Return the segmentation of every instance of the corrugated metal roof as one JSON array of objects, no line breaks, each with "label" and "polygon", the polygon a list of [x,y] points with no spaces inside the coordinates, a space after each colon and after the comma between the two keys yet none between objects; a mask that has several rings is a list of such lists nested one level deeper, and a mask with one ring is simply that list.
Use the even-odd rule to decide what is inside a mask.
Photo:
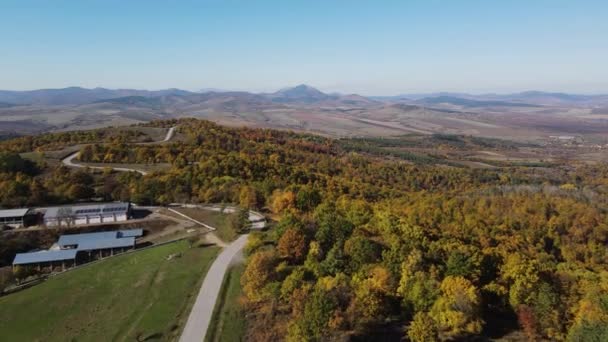
[{"label": "corrugated metal roof", "polygon": [[26,215],[26,214],[29,210],[29,208],[20,208],[18,209],[14,209],[0,210],[0,218],[19,217]]},{"label": "corrugated metal roof", "polygon": [[105,239],[95,240],[90,240],[78,243],[77,251],[92,251],[102,249],[116,248],[129,247],[133,247],[135,243],[135,237],[128,237],[126,238]]},{"label": "corrugated metal roof", "polygon": [[118,232],[116,231],[112,231],[108,232],[86,233],[81,234],[77,234],[61,235],[57,243],[62,247],[62,248],[66,246],[77,245],[84,242],[91,241],[109,239],[116,239]]},{"label": "corrugated metal roof", "polygon": [[28,253],[20,253],[16,255],[13,265],[36,263],[74,259],[78,251],[90,251],[113,248],[134,247],[136,237],[143,236],[143,229],[131,229],[125,230],[78,234],[62,235],[57,243],[58,247],[64,248],[68,246],[76,246],[75,248],[43,251]]},{"label": "corrugated metal roof", "polygon": [[70,250],[58,250],[44,251],[25,253],[20,253],[16,254],[13,265],[27,264],[34,263],[46,262],[68,260],[72,260],[76,258],[77,250],[74,249]]},{"label": "corrugated metal roof", "polygon": [[120,238],[135,237],[139,237],[143,235],[143,229],[132,229],[130,230],[124,230],[103,232],[87,233],[77,234],[61,235],[58,241],[58,245],[62,247],[74,245],[78,245],[80,250],[80,244],[86,243],[90,245],[92,241],[111,240],[115,240]]},{"label": "corrugated metal roof", "polygon": [[65,210],[73,215],[79,216],[92,215],[110,214],[117,213],[123,213],[127,212],[129,207],[129,203],[123,202],[113,202],[111,203],[89,204],[67,206],[53,207],[46,208],[45,215],[44,213],[45,219],[53,219],[59,216],[60,210]]}]

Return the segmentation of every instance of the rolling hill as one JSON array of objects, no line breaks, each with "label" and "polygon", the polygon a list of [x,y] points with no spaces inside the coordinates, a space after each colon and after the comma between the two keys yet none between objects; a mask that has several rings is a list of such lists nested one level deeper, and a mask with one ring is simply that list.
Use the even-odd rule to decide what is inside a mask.
[{"label": "rolling hill", "polygon": [[426,105],[449,104],[468,107],[533,107],[537,107],[540,105],[517,102],[513,102],[494,100],[476,100],[465,98],[450,96],[439,96],[435,97],[427,97],[415,102]]},{"label": "rolling hill", "polygon": [[152,97],[170,95],[187,95],[191,92],[177,89],[170,89],[155,91],[127,89],[120,89],[114,90],[102,88],[89,89],[78,87],[70,87],[59,89],[45,89],[26,91],[14,91],[0,90],[0,102],[4,102],[23,105],[65,105],[84,104],[106,99],[134,96]]},{"label": "rolling hill", "polygon": [[394,97],[366,97],[355,94],[327,94],[306,84],[269,93],[252,93],[240,91],[210,91],[199,93],[173,89],[155,91],[124,89],[113,90],[101,88],[87,89],[78,87],[29,91],[0,91],[0,136],[10,136],[48,131],[59,131],[135,124],[157,119],[192,117],[211,120],[225,125],[276,128],[312,132],[332,136],[386,136],[410,133],[423,134],[458,134],[499,137],[517,140],[547,140],[553,135],[571,135],[588,134],[592,140],[603,143],[608,129],[603,110],[607,96],[571,95],[566,94],[535,92],[501,95],[475,95],[448,93],[406,95]]}]

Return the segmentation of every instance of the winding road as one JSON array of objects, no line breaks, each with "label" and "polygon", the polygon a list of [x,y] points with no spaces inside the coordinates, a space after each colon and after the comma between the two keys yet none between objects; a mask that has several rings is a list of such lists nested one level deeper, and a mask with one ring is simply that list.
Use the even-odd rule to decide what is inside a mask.
[{"label": "winding road", "polygon": [[[80,151],[71,154],[62,160],[62,163],[67,166],[70,167],[82,168],[99,169],[103,170],[108,167],[104,166],[93,166],[75,163],[74,160],[76,158],[80,155]],[[148,172],[140,170],[128,168],[120,167],[111,167],[114,171],[129,172],[137,172],[143,175],[147,175]],[[159,143],[166,142],[172,139],[175,133],[176,126],[169,129],[164,139],[159,141],[153,143]]]},{"label": "winding road", "polygon": [[[204,279],[198,294],[180,338],[180,342],[199,342],[203,341],[206,335],[220,291],[222,287],[225,275],[231,265],[241,253],[246,244],[248,238],[248,234],[244,234],[228,245],[220,245],[223,249],[209,269]],[[264,216],[254,211],[249,211],[249,220],[251,223],[250,229],[263,229],[267,225]],[[75,152],[62,160],[63,164],[70,167],[98,169],[104,169],[107,167],[97,166],[92,166],[74,163],[74,159],[78,157],[81,152]],[[227,207],[225,208],[208,206],[206,207],[197,207],[203,210],[212,210],[216,211],[223,210],[227,212],[234,212],[238,209],[235,207]],[[110,166],[114,171],[137,172],[143,175],[147,175],[147,172],[140,170],[128,168]],[[162,141],[154,142],[157,143],[167,142],[173,138],[176,127],[171,127]],[[193,219],[174,210],[170,209],[172,211],[214,231],[215,228]]]},{"label": "winding road", "polygon": [[[100,169],[102,170],[107,168],[108,167],[86,165],[74,163],[73,159],[77,158],[80,154],[80,152],[79,151],[70,155],[62,160],[63,164],[69,167],[84,168],[96,169]],[[110,168],[116,171],[129,172],[137,172],[143,175],[149,174],[145,171],[127,168],[119,167],[112,167]]]}]

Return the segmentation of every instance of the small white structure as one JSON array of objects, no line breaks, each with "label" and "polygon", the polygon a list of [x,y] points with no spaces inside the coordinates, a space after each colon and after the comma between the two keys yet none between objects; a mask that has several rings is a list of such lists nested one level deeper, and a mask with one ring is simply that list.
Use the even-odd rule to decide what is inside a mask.
[{"label": "small white structure", "polygon": [[12,228],[20,228],[25,226],[26,222],[26,216],[29,215],[29,208],[19,208],[21,209],[16,209],[0,210],[0,225],[4,225],[8,226]]},{"label": "small white structure", "polygon": [[120,202],[112,203],[93,204],[52,207],[46,209],[43,220],[46,226],[57,226],[61,225],[65,226],[93,224],[127,221],[130,217],[130,203]]}]

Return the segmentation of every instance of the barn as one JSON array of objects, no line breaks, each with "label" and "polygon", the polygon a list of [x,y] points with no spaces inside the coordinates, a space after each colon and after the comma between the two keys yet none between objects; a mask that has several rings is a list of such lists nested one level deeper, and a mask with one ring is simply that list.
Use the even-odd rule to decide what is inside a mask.
[{"label": "barn", "polygon": [[134,249],[136,244],[136,239],[144,235],[142,229],[125,230],[89,233],[61,235],[58,241],[52,249],[40,251],[16,254],[13,263],[13,267],[20,266],[35,266],[39,269],[49,267],[53,270],[56,266],[64,269],[99,258],[110,256]]},{"label": "barn", "polygon": [[93,224],[127,221],[130,217],[131,211],[130,203],[126,202],[114,202],[110,203],[88,204],[55,207],[45,208],[43,221],[46,226],[63,226]]},{"label": "barn", "polygon": [[0,226],[8,226],[12,228],[19,228],[28,226],[34,224],[36,219],[32,212],[29,208],[21,208],[19,209],[0,210]]},{"label": "barn", "polygon": [[76,250],[45,250],[41,251],[24,253],[17,253],[13,262],[13,267],[31,265],[36,265],[39,269],[47,267],[54,268],[60,266],[63,270],[67,267],[71,267],[76,265],[76,258],[78,251]]}]

